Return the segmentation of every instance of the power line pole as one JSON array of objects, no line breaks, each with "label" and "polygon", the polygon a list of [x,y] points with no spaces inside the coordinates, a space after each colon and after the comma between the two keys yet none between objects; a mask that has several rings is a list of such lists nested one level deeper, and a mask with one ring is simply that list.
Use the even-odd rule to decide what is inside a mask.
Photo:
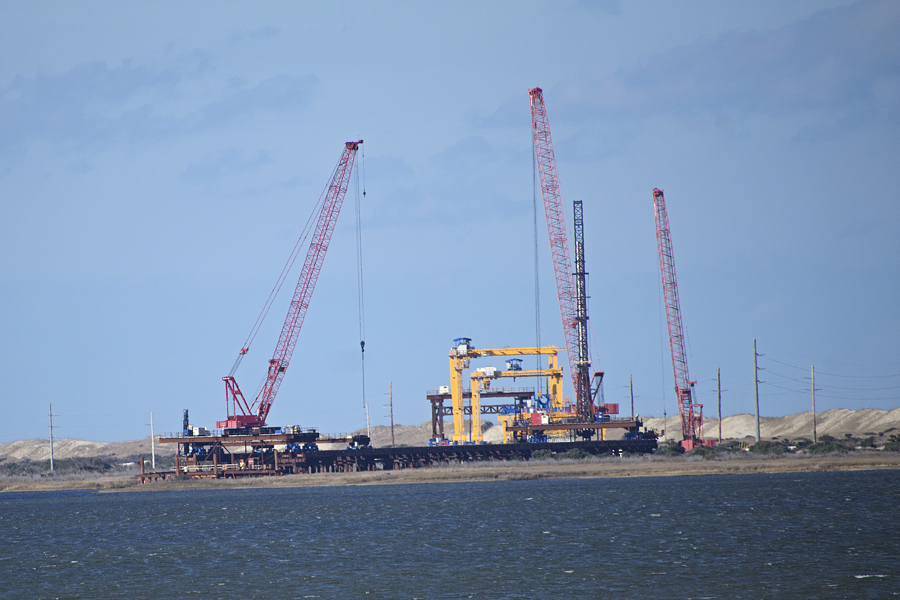
[{"label": "power line pole", "polygon": [[151,411],[150,416],[151,440],[151,447],[152,467],[155,472],[156,467],[155,460],[155,440],[153,422],[153,414]]},{"label": "power line pole", "polygon": [[631,403],[631,416],[632,422],[634,419],[634,401],[633,386],[632,375],[630,375],[629,378],[630,395]]},{"label": "power line pole", "polygon": [[52,407],[52,403],[49,403],[49,418],[50,440],[50,468],[51,472],[55,472],[54,459],[54,448],[53,444],[54,440],[53,435]]},{"label": "power line pole", "polygon": [[717,368],[717,379],[718,401],[718,440],[721,445],[722,439],[722,422],[721,399],[721,385],[720,368]]},{"label": "power line pole", "polygon": [[391,426],[392,444],[392,448],[395,447],[394,424],[393,412],[392,391],[392,382],[390,382],[390,410]]},{"label": "power line pole", "polygon": [[812,405],[813,430],[814,436],[814,443],[817,443],[816,411],[815,402],[815,387],[814,370],[814,366],[811,366],[811,376],[812,384],[811,382]]},{"label": "power line pole", "polygon": [[753,356],[754,378],[754,389],[756,413],[756,440],[758,443],[761,439],[760,430],[759,401],[759,394],[758,383],[759,385],[758,374],[757,354],[756,337],[753,340]]}]

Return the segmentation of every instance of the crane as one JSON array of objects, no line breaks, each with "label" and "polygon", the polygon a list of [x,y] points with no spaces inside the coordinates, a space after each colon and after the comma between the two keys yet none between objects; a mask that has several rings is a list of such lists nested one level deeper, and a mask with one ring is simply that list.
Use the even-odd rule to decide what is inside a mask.
[{"label": "crane", "polygon": [[233,375],[239,361],[248,351],[247,347],[241,349],[238,360],[228,376],[222,377],[226,387],[226,403],[229,407],[226,421],[217,421],[217,427],[224,429],[254,427],[264,427],[269,413],[290,362],[332,236],[349,183],[357,150],[363,140],[346,142],[340,158],[332,174],[325,198],[319,212],[316,228],[310,242],[300,276],[272,358],[270,359],[266,380],[251,405],[246,401]]},{"label": "crane", "polygon": [[[686,357],[684,333],[677,284],[672,244],[663,191],[657,188],[653,188],[653,197],[660,272],[664,296],[675,383],[675,389],[681,417],[683,441],[682,446],[688,451],[704,443],[701,438],[702,418],[702,404],[694,404],[692,389],[696,382],[690,379]],[[695,413],[694,408],[699,409],[699,414]]]},{"label": "crane", "polygon": [[[587,319],[583,251],[583,229],[580,238],[581,246],[576,248],[576,252],[580,252],[580,262],[576,267],[576,277],[573,276],[562,204],[562,198],[549,125],[541,87],[529,90],[534,151],[540,177],[542,195],[547,223],[553,265],[569,365],[575,394],[578,415],[585,423],[595,420],[595,409],[591,392],[590,367],[587,339]],[[577,202],[576,244],[579,240],[579,228],[581,224],[581,205]],[[602,382],[602,373],[597,374]],[[601,386],[598,380],[597,389]]]},{"label": "crane", "polygon": [[[451,378],[451,392],[454,426],[453,441],[459,443],[470,441],[474,443],[482,443],[481,422],[481,391],[490,385],[489,380],[501,377],[519,378],[524,377],[543,377],[547,379],[550,408],[557,413],[570,413],[570,407],[565,404],[562,393],[562,369],[557,367],[558,348],[554,346],[538,347],[488,349],[475,349],[470,338],[463,337],[454,339],[454,345],[449,354]],[[489,367],[475,370],[470,376],[472,428],[470,437],[466,435],[464,421],[464,383],[463,371],[471,367],[471,360],[486,357],[548,356],[548,367],[532,370],[522,370],[519,361],[508,360],[508,370],[504,371]]]}]

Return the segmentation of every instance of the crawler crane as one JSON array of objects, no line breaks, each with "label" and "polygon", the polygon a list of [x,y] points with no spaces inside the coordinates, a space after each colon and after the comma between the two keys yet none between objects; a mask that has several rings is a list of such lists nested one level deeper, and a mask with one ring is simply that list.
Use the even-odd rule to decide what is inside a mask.
[{"label": "crawler crane", "polygon": [[562,204],[562,197],[549,125],[541,87],[529,90],[534,153],[540,177],[542,195],[546,218],[568,360],[575,394],[578,416],[586,423],[594,422],[600,407],[594,405],[594,400],[601,389],[603,372],[595,372],[592,384],[587,329],[586,277],[584,259],[584,245],[581,201],[575,203],[575,225],[576,259],[574,278],[572,270]]},{"label": "crawler crane", "polygon": [[333,173],[318,216],[318,220],[284,324],[272,358],[270,359],[266,381],[252,403],[248,403],[234,378],[234,374],[241,359],[248,351],[248,347],[242,348],[235,364],[228,376],[222,377],[226,387],[226,401],[228,413],[226,420],[217,422],[217,428],[232,429],[263,428],[288,367],[332,236],[349,183],[357,150],[363,141],[347,142]]},{"label": "crawler crane", "polygon": [[712,440],[701,440],[702,416],[702,404],[693,403],[693,387],[697,381],[690,380],[686,356],[684,332],[676,276],[673,251],[663,191],[654,187],[653,197],[661,279],[664,295],[675,383],[675,390],[681,416],[683,441],[682,446],[687,452],[699,445],[712,445]]}]

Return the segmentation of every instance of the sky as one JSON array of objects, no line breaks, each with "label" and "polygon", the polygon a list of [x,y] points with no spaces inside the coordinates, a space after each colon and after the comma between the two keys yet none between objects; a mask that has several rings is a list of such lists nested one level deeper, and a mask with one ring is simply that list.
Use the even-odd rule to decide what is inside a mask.
[{"label": "sky", "polygon": [[[543,88],[564,205],[583,200],[593,366],[605,371],[604,398],[629,411],[631,377],[636,414],[677,414],[655,239],[652,189],[665,191],[694,391],[707,416],[717,414],[717,372],[721,371],[723,415],[755,412],[753,342],[758,348],[760,414],[777,416],[811,410],[810,368],[815,368],[817,410],[900,407],[900,144],[900,2],[871,0],[647,1],[274,2],[1,2],[0,7],[0,373],[4,386],[0,443],[48,436],[51,402],[55,437],[107,441],[138,439],[156,433],[180,431],[183,408],[190,410],[192,425],[211,427],[226,414],[223,382],[348,141],[363,139],[353,178],[287,374],[269,417],[270,424],[315,427],[325,434],[355,431],[369,424],[388,425],[392,397],[395,424],[417,425],[431,419],[426,393],[450,382],[448,352],[458,336],[481,348],[565,345],[540,195],[534,181],[528,88]],[[296,279],[294,269],[235,376],[248,397],[262,383]],[[363,370],[359,339],[367,343]]]}]

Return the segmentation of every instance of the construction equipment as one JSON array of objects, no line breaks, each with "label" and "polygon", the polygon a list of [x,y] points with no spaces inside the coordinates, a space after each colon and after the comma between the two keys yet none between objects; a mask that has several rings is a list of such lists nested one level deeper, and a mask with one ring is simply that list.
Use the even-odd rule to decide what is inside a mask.
[{"label": "construction equipment", "polygon": [[[523,377],[547,377],[549,402],[547,409],[562,413],[571,414],[573,409],[568,406],[562,395],[562,371],[557,365],[558,348],[554,346],[539,347],[487,349],[475,349],[470,338],[456,338],[449,354],[451,371],[451,384],[450,388],[453,409],[454,433],[452,440],[457,443],[478,443],[482,441],[480,396],[482,391],[490,387],[490,380],[502,377],[518,378]],[[499,370],[494,367],[488,367],[475,370],[470,374],[471,406],[471,434],[466,434],[464,422],[464,407],[463,370],[470,368],[472,358],[536,356],[548,356],[548,365],[546,369],[526,370],[521,369],[521,361],[513,359],[507,361],[507,371]]]},{"label": "construction equipment", "polygon": [[[469,338],[456,338],[449,353],[451,372],[451,385],[442,387],[434,398],[440,402],[442,396],[449,395],[452,401],[452,413],[454,424],[454,434],[449,442],[455,444],[482,444],[481,414],[496,414],[501,425],[503,443],[561,441],[569,438],[580,437],[587,440],[599,435],[601,441],[605,440],[605,430],[609,428],[623,428],[636,435],[643,422],[639,419],[611,417],[619,412],[618,404],[603,404],[596,407],[597,415],[593,421],[587,422],[578,414],[576,406],[563,393],[563,371],[558,365],[558,348],[554,346],[538,347],[476,349]],[[546,380],[546,389],[515,389],[515,404],[482,407],[482,395],[493,397],[510,395],[514,390],[493,387],[492,382],[499,378],[517,378],[536,377]],[[491,366],[472,368],[472,360],[492,357],[506,358],[506,370]],[[547,365],[532,369],[523,369],[521,356],[547,356]],[[469,388],[464,388],[464,371],[471,368]],[[465,414],[471,414],[470,427],[467,432]],[[468,408],[463,404],[467,395],[471,399]],[[438,441],[437,429],[433,427]]]},{"label": "construction equipment", "polygon": [[[575,278],[572,272],[559,182],[549,125],[541,87],[529,89],[534,153],[540,176],[541,189],[548,231],[568,360],[575,394],[578,415],[585,422],[594,422],[597,413],[591,388],[590,367],[587,338],[586,274],[584,270],[583,236],[580,201],[576,203],[576,253]],[[596,391],[601,390],[602,372],[597,372]]]},{"label": "construction equipment", "polygon": [[[686,356],[685,341],[676,276],[672,244],[663,191],[654,187],[653,197],[660,270],[664,297],[675,383],[675,389],[682,422],[683,448],[688,451],[699,445],[712,445],[712,440],[701,440],[702,416],[702,404],[694,404],[692,389],[696,382],[689,378]],[[695,407],[699,412],[695,413]]]},{"label": "construction equipment", "polygon": [[233,375],[241,359],[248,351],[248,347],[242,348],[230,374],[222,378],[226,387],[227,420],[216,422],[217,428],[228,429],[263,428],[291,359],[340,211],[348,187],[356,153],[362,141],[346,142],[340,158],[332,174],[329,186],[319,212],[317,223],[287,315],[273,356],[270,360],[266,380],[252,403],[247,402]]}]

